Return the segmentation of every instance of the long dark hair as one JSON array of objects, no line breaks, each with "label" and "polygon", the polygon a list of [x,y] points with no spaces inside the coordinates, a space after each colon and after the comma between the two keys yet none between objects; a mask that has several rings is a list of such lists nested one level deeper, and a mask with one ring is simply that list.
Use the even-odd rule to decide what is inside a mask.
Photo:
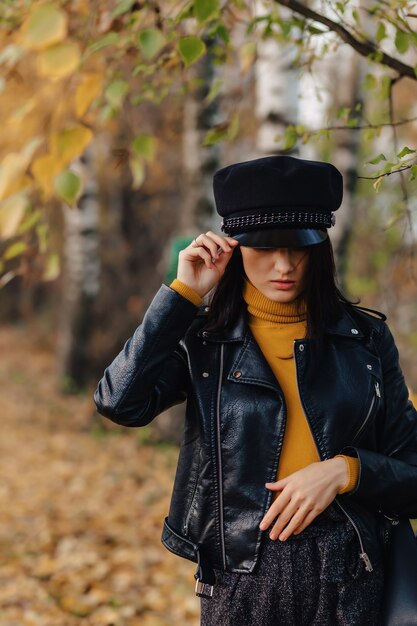
[{"label": "long dark hair", "polygon": [[[328,236],[322,243],[309,246],[309,258],[306,270],[304,296],[307,307],[307,319],[306,338],[312,340],[313,351],[319,348],[324,338],[324,331],[327,323],[340,318],[343,313],[343,303],[352,305],[360,303],[360,298],[355,302],[351,301],[343,295],[338,286],[336,269],[331,241]],[[211,332],[219,333],[232,326],[242,309],[246,310],[246,304],[243,298],[242,292],[245,275],[241,251],[237,245],[222,277],[210,295],[210,308],[205,329]],[[298,297],[297,304],[302,304]]]}]

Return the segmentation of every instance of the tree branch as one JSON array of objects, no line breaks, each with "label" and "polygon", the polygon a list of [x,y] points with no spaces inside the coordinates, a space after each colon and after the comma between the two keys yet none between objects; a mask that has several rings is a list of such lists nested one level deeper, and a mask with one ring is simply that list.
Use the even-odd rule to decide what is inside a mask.
[{"label": "tree branch", "polygon": [[371,180],[376,180],[383,177],[388,176],[399,173],[412,168],[413,164],[411,164],[403,167],[399,169],[389,172],[384,173],[379,175],[373,176],[367,177],[369,176],[358,176],[356,177],[360,179]]},{"label": "tree branch", "polygon": [[353,36],[344,26],[309,8],[297,0],[273,0],[278,4],[284,6],[297,13],[322,24],[328,27],[329,30],[335,32],[341,39],[355,50],[362,56],[367,57],[371,54],[378,52],[381,56],[380,63],[396,71],[401,76],[406,76],[416,82],[417,78],[414,68],[391,56],[383,52],[376,46],[374,42],[368,40],[360,41]]}]

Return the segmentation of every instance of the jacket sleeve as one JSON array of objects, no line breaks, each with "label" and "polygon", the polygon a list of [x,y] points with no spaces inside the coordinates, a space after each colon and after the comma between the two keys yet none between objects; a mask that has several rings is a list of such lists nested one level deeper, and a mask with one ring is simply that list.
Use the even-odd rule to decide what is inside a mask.
[{"label": "jacket sleeve", "polygon": [[183,296],[163,283],[147,310],[141,323],[120,352],[106,369],[94,393],[94,401],[99,413],[117,423],[126,426],[144,426],[169,407],[184,401],[188,394],[189,379],[187,358],[181,341],[197,314],[199,308]]},{"label": "jacket sleeve", "polygon": [[409,398],[409,392],[400,366],[398,350],[388,325],[384,324],[383,331],[379,342],[378,350],[382,365],[383,377],[383,391],[385,399],[384,414],[378,434],[379,452],[348,445],[340,452],[359,457],[360,465],[358,482],[355,489],[344,495],[348,498],[356,498],[369,507],[374,508],[392,516],[401,515],[417,519],[417,412]]}]

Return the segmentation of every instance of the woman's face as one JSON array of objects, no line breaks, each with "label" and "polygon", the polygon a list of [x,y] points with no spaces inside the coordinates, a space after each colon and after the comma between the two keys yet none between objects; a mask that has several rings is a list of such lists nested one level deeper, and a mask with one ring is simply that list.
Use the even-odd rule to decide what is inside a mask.
[{"label": "woman's face", "polygon": [[287,303],[296,299],[305,289],[305,276],[309,255],[309,247],[295,248],[281,248],[263,249],[240,246],[245,273],[250,282],[266,297],[277,302]]}]

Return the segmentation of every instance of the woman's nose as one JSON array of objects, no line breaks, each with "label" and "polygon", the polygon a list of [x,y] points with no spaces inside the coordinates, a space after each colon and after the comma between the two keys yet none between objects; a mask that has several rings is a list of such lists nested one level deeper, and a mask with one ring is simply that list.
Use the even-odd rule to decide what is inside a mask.
[{"label": "woman's nose", "polygon": [[289,271],[294,268],[294,261],[291,254],[289,248],[278,248],[274,250],[274,264],[276,268],[283,272]]}]

